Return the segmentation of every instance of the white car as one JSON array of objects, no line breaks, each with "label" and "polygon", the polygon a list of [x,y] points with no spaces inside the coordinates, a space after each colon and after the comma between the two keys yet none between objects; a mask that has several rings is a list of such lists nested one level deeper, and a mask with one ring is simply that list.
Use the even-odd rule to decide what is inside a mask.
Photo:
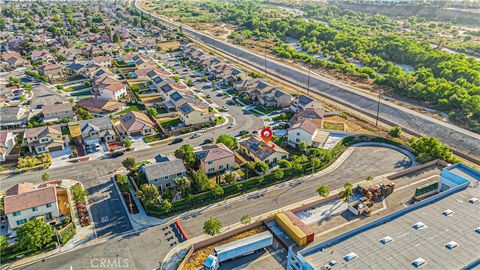
[{"label": "white car", "polygon": [[228,127],[228,128],[232,128],[237,125],[235,123],[231,123]]},{"label": "white car", "polygon": [[201,133],[195,133],[190,137],[192,138],[196,138],[201,137]]}]

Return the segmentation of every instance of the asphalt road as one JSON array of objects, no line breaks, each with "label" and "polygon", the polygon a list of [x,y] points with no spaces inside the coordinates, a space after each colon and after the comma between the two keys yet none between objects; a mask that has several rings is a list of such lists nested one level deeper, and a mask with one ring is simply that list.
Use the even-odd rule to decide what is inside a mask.
[{"label": "asphalt road", "polygon": [[[383,100],[380,105],[379,116],[381,120],[389,124],[399,125],[406,130],[421,136],[434,136],[440,138],[443,142],[448,144],[453,148],[468,156],[473,157],[477,160],[480,160],[480,135],[451,124],[443,122]],[[289,82],[306,87],[308,77],[307,72],[285,64],[276,61],[224,41],[215,39],[208,35],[199,32],[183,25],[181,30],[186,34],[196,39],[205,44],[227,53],[235,57],[243,62],[260,69],[266,68],[268,72],[277,76]],[[378,103],[376,98],[366,94],[351,86],[345,84],[339,81],[326,78],[317,74],[315,74],[310,77],[310,90],[316,93],[352,109],[359,111],[371,117],[376,115]],[[174,29],[178,29],[179,25],[164,19],[150,15],[139,8],[135,0],[135,6],[142,12],[159,20],[166,25]]]},{"label": "asphalt road", "polygon": [[[272,188],[259,195],[251,194],[231,203],[213,206],[202,211],[198,211],[195,216],[182,220],[183,227],[191,238],[201,234],[204,220],[212,216],[219,218],[224,226],[239,222],[241,215],[248,214],[254,216],[272,211],[276,209],[314,196],[318,196],[315,192],[316,187],[321,184],[327,184],[332,190],[341,187],[346,182],[357,182],[371,175],[374,176],[400,170],[410,162],[403,154],[387,148],[375,147],[362,147],[355,150],[343,164],[334,171],[322,177],[309,179],[298,185],[283,184],[282,188]],[[119,238],[113,238],[108,241],[76,250],[65,254],[50,258],[21,269],[66,269],[134,269],[143,270],[158,267],[170,248],[162,229],[165,225],[151,228],[137,234]],[[99,266],[103,260],[103,267]]]}]

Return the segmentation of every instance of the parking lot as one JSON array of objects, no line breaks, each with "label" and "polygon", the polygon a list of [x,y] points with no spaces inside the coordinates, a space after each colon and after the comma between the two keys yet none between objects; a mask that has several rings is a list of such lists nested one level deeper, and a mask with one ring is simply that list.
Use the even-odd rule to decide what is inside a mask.
[{"label": "parking lot", "polygon": [[87,188],[90,207],[96,231],[97,237],[108,236],[112,236],[126,232],[133,229],[125,209],[121,201],[121,199],[112,181],[110,180],[105,182],[97,184]]}]

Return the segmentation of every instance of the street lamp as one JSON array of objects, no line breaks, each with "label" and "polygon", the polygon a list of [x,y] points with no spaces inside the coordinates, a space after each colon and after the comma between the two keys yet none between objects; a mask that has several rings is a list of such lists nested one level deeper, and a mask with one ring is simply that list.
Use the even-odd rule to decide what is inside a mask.
[{"label": "street lamp", "polygon": [[266,49],[264,49],[264,72],[266,78],[267,75],[267,62]]}]

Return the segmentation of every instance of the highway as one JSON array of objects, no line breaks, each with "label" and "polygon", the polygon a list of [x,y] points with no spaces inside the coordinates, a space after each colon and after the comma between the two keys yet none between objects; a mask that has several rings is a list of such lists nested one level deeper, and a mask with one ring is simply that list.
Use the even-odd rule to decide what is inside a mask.
[{"label": "highway", "polygon": [[[379,120],[389,125],[399,125],[406,131],[417,136],[434,136],[439,138],[463,157],[480,164],[480,135],[454,125],[443,122],[397,105],[385,100],[381,100],[379,108]],[[182,32],[206,45],[233,56],[247,66],[252,66],[258,69],[266,69],[268,73],[272,75],[295,85],[306,88],[307,86],[308,73],[295,67],[290,66],[218,39],[188,27],[181,25]],[[378,105],[378,98],[369,95],[353,87],[338,81],[323,77],[314,73],[310,78],[310,90],[339,104],[358,111],[367,116],[375,118]],[[140,0],[136,0],[134,6],[142,12],[161,21],[166,26],[173,29],[178,29],[180,25],[162,18],[152,15],[140,8],[138,4]]]}]

